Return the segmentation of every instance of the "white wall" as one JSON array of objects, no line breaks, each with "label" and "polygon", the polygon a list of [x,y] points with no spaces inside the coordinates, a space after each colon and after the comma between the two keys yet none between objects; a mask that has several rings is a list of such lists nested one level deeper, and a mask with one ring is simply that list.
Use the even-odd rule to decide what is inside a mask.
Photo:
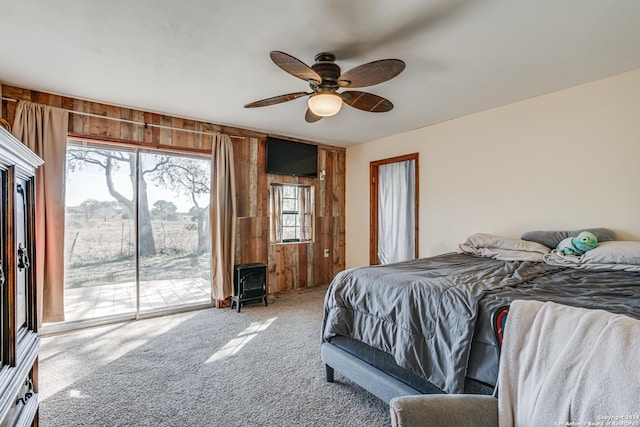
[{"label": "white wall", "polygon": [[613,229],[622,239],[640,240],[640,69],[631,72],[397,135],[348,148],[346,158],[346,268],[368,265],[369,219],[369,162],[419,151],[420,244],[419,249],[421,257],[452,251],[472,233],[483,232],[518,238],[524,231],[539,229],[554,230],[606,227]]}]

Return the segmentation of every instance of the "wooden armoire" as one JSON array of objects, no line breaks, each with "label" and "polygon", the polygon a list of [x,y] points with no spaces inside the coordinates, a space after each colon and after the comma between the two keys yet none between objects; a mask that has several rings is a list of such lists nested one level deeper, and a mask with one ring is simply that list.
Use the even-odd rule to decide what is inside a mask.
[{"label": "wooden armoire", "polygon": [[15,138],[4,127],[0,126],[0,227],[2,231],[0,239],[0,292],[3,300],[0,306],[0,426],[23,426],[38,425],[38,351],[39,339],[37,333],[37,307],[35,271],[35,170],[44,162]]}]

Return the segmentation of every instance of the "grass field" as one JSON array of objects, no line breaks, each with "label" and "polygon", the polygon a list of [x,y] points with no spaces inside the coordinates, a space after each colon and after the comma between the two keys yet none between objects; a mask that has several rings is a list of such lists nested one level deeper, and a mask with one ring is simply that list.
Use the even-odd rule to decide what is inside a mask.
[{"label": "grass field", "polygon": [[[135,225],[132,219],[126,218],[121,211],[110,209],[88,215],[79,208],[67,208],[65,230],[65,288],[74,288],[135,281]],[[210,255],[206,253],[201,255],[196,254],[198,236],[195,222],[191,220],[191,215],[178,213],[175,220],[152,219],[152,227],[157,255],[141,258],[140,280],[161,280],[174,278],[197,277],[209,279],[210,269]]]}]

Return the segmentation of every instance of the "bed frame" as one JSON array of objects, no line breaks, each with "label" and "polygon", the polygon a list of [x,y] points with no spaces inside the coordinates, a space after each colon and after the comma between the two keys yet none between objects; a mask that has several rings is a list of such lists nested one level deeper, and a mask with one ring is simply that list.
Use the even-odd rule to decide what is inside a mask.
[{"label": "bed frame", "polygon": [[[440,389],[426,380],[397,365],[391,355],[349,338],[339,336],[321,344],[321,358],[325,365],[327,382],[334,382],[336,371],[388,404],[393,397],[423,394],[445,394]],[[492,314],[491,321],[499,351],[509,308],[509,305],[501,307]],[[495,395],[496,387],[466,378],[464,393]]]},{"label": "bed frame", "polygon": [[[397,365],[391,355],[382,351],[372,348],[367,345],[346,337],[335,337],[329,342],[322,342],[321,347],[321,358],[325,365],[327,382],[334,382],[336,371],[388,404],[393,397],[422,394],[445,394],[440,389],[425,379]],[[465,382],[464,392],[471,394],[482,394],[491,395],[494,390],[493,386],[467,378]]]},{"label": "bed frame", "polygon": [[348,352],[330,343],[324,342],[321,346],[321,356],[326,368],[326,380],[329,382],[334,382],[334,373],[336,369],[343,375],[358,385],[382,400],[388,403],[392,398],[399,396],[422,394],[422,392],[414,388]]}]

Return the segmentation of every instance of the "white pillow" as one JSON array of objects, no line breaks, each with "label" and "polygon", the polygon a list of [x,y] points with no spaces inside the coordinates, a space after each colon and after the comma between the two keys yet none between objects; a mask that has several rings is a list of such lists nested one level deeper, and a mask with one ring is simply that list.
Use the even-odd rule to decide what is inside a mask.
[{"label": "white pillow", "polygon": [[636,265],[640,266],[640,242],[634,241],[610,241],[599,243],[597,247],[584,253],[581,260],[582,264],[615,264]]},{"label": "white pillow", "polygon": [[459,252],[508,261],[527,261],[542,262],[544,255],[551,250],[547,247],[538,243],[519,239],[509,238],[483,233],[475,233],[469,237],[465,243],[459,245]]},{"label": "white pillow", "polygon": [[468,237],[467,241],[461,245],[477,248],[491,248],[507,250],[534,252],[542,254],[548,253],[551,249],[539,243],[515,238],[510,238],[484,233],[476,233]]}]

